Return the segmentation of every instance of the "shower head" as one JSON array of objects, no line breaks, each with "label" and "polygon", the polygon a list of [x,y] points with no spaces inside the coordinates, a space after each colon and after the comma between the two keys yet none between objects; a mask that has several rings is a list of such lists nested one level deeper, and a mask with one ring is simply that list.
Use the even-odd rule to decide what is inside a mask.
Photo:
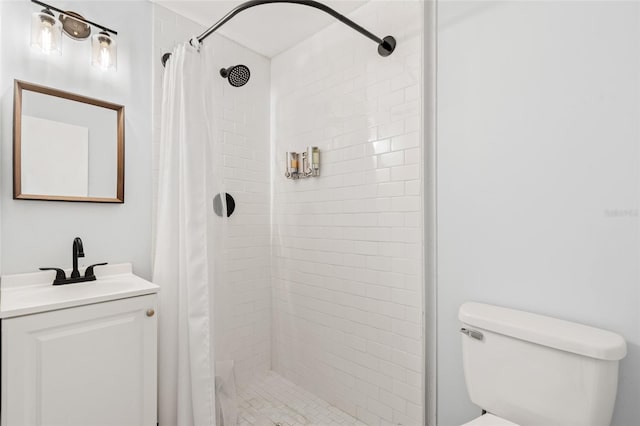
[{"label": "shower head", "polygon": [[230,84],[235,87],[240,87],[246,84],[250,78],[250,71],[248,67],[244,65],[237,65],[224,69],[224,68],[220,70],[220,75],[224,78],[228,79]]}]

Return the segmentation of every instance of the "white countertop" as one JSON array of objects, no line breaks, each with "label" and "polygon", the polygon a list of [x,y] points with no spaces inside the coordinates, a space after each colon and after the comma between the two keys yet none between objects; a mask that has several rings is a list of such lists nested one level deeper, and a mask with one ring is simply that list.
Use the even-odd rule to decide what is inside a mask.
[{"label": "white countertop", "polygon": [[155,293],[159,290],[158,286],[133,274],[131,263],[99,266],[94,269],[97,280],[79,283],[53,286],[52,283],[55,276],[55,271],[42,271],[31,273],[2,276],[0,280],[0,318],[2,319],[90,304]]}]

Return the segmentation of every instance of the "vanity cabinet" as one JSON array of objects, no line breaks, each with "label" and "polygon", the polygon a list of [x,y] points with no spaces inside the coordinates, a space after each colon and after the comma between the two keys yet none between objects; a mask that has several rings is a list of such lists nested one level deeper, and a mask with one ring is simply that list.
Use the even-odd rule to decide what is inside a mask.
[{"label": "vanity cabinet", "polygon": [[[152,293],[5,318],[1,321],[1,392],[1,426],[155,426],[157,417],[157,296],[154,289]],[[75,284],[73,289],[55,288],[56,292],[91,291],[90,284]]]}]

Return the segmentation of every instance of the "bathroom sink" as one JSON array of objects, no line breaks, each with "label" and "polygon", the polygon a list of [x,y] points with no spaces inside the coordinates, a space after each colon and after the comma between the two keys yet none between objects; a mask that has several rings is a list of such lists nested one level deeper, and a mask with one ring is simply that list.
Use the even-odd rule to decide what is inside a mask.
[{"label": "bathroom sink", "polygon": [[93,281],[59,286],[52,286],[52,281],[56,273],[49,271],[2,276],[0,283],[0,318],[8,318],[66,308],[155,293],[159,290],[158,286],[133,274],[131,263],[126,263],[96,267],[95,272],[97,279]]}]

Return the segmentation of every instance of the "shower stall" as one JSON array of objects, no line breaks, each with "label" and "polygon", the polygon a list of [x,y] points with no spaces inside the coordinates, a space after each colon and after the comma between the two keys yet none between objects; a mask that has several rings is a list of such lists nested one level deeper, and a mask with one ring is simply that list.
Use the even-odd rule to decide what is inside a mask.
[{"label": "shower stall", "polygon": [[[218,425],[391,425],[418,426],[424,424],[424,324],[423,219],[422,74],[423,4],[419,1],[364,1],[344,16],[381,41],[382,51],[348,25],[330,18],[323,29],[276,54],[253,51],[219,31],[208,35],[194,58],[208,57],[200,62],[201,83],[208,91],[204,101],[208,114],[202,156],[188,152],[208,176],[202,199],[202,229],[194,233],[206,247],[206,302],[210,359],[204,362],[216,378],[215,401]],[[210,23],[198,22],[180,14],[176,2],[157,2],[154,6],[154,155],[155,195],[166,183],[166,141],[159,136],[167,124],[162,105],[165,71],[159,58],[196,34],[205,34]],[[305,152],[308,147],[319,147],[320,174],[310,179],[286,179],[285,152]],[[297,5],[268,4],[242,13],[286,13]],[[166,398],[176,397],[174,388],[165,384],[160,370],[160,424],[163,424],[163,391]],[[192,382],[188,399],[194,405],[207,395],[195,394]],[[167,233],[156,233],[155,247],[166,244]],[[162,195],[156,197],[156,212],[168,207]],[[274,30],[264,18],[264,37]],[[175,143],[185,147],[184,135],[177,135]],[[396,44],[384,54],[391,34]],[[186,351],[192,361],[203,354]],[[168,68],[177,56],[164,57]]]}]

